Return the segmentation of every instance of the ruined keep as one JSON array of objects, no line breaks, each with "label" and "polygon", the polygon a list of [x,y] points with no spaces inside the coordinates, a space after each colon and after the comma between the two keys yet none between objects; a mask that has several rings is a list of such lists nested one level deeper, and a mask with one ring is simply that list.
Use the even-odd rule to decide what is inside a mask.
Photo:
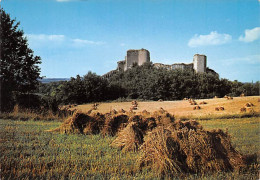
[{"label": "ruined keep", "polygon": [[205,55],[195,54],[193,58],[193,69],[196,70],[194,71],[198,73],[202,73],[206,72],[207,62],[207,57]]},{"label": "ruined keep", "polygon": [[122,70],[126,71],[126,70],[131,68],[135,63],[139,66],[143,65],[146,62],[150,62],[150,53],[149,51],[145,49],[135,50],[132,49],[127,51],[127,56],[126,54],[125,60],[117,62],[118,66],[117,68],[118,70]]},{"label": "ruined keep", "polygon": [[[112,75],[116,73],[118,71],[125,71],[129,69],[135,64],[139,65],[140,66],[147,62],[150,62],[150,53],[148,50],[144,49],[134,50],[135,49],[131,49],[127,51],[127,55],[125,56],[125,60],[119,61],[117,63],[117,69],[109,72],[104,75],[103,76],[103,77],[108,78]],[[169,65],[168,64],[156,63],[153,64],[155,68],[165,68],[169,70],[174,70],[178,69],[185,70],[193,70],[197,73],[205,73],[207,68],[207,58],[205,55],[195,54],[193,58],[193,63],[186,64],[184,63],[177,63]]]}]

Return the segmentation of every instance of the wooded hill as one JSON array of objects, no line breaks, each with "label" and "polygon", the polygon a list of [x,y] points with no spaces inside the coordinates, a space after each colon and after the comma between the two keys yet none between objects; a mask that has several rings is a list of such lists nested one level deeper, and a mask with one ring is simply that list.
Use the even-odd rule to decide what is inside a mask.
[{"label": "wooded hill", "polygon": [[141,66],[136,66],[124,72],[119,71],[111,76],[109,79],[105,79],[95,73],[89,72],[84,77],[78,76],[67,81],[44,84],[39,85],[39,93],[51,96],[56,99],[58,103],[65,104],[77,103],[78,104],[93,102],[121,99],[131,99],[154,100],[178,100],[186,97],[193,98],[211,98],[215,96],[222,97],[226,95],[235,96],[239,96],[243,93],[248,96],[255,95],[259,95],[259,81],[255,83],[243,83],[236,81],[230,81],[219,77],[219,75],[210,71],[206,73],[196,73],[192,71],[178,70],[169,70],[162,68],[154,68],[152,63],[147,63]]}]

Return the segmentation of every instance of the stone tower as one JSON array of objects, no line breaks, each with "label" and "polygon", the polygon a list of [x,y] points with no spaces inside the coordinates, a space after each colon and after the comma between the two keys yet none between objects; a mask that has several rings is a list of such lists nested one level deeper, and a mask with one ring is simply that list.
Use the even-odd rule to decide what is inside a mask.
[{"label": "stone tower", "polygon": [[125,60],[124,70],[126,71],[128,69],[132,67],[135,62],[138,66],[142,65],[146,62],[150,62],[150,54],[148,50],[144,49],[139,49],[141,50],[128,50],[127,53]]},{"label": "stone tower", "polygon": [[195,54],[193,58],[193,69],[194,69],[196,73],[202,73],[206,72],[207,62],[207,57],[205,55]]}]

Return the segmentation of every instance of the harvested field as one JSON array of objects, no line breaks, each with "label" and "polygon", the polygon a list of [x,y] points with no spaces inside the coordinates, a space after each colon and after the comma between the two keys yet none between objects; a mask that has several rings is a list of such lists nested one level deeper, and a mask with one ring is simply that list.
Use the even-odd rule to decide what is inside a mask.
[{"label": "harvested field", "polygon": [[[234,97],[232,101],[227,101],[225,98],[205,99],[196,100],[197,103],[200,104],[200,102],[207,102],[207,104],[203,104],[203,108],[199,111],[195,111],[191,108],[190,104],[187,100],[173,101],[167,101],[159,102],[155,101],[149,102],[138,102],[138,109],[133,112],[140,113],[145,110],[147,110],[150,112],[158,111],[162,107],[163,109],[177,117],[197,118],[206,117],[212,118],[215,115],[217,119],[220,116],[232,115],[236,114],[240,114],[240,109],[245,106],[245,104],[249,102],[253,104],[252,108],[253,108],[255,113],[260,113],[260,103],[258,102],[259,96],[250,96],[246,97]],[[100,103],[98,108],[98,112],[102,113],[106,113],[113,109],[119,110],[122,109],[129,110],[132,105],[131,102],[123,102],[119,103]],[[79,105],[72,109],[78,109],[82,111],[82,112],[86,112],[90,109],[92,104],[86,104],[84,105]],[[215,107],[221,107],[221,106],[225,107],[225,111],[215,111]]]},{"label": "harvested field", "polygon": [[[159,179],[163,178],[198,179],[257,179],[259,175],[260,144],[259,140],[260,128],[260,117],[256,114],[247,118],[240,118],[240,108],[245,106],[249,102],[253,104],[250,108],[259,113],[259,97],[241,97],[228,101],[223,98],[205,100],[196,100],[198,104],[202,101],[208,102],[202,105],[202,109],[198,111],[193,110],[188,101],[156,102],[138,102],[138,109],[131,113],[121,110],[131,106],[131,102],[125,103],[117,103],[117,106],[107,108],[105,105],[113,103],[102,103],[97,107],[100,112],[94,110],[89,114],[85,114],[91,107],[84,112],[77,111],[68,119],[62,123],[54,122],[21,121],[1,120],[0,127],[2,129],[0,138],[1,160],[0,166],[2,179],[35,179],[39,178],[72,179],[80,179],[84,177],[90,179]],[[203,117],[203,111],[210,120],[196,121],[180,121],[178,117],[182,114],[186,117]],[[224,111],[215,111],[215,107],[221,107],[225,107]],[[224,119],[225,115],[230,115],[228,119]],[[187,107],[187,112],[191,115],[184,114]],[[52,133],[45,131],[51,129]],[[215,119],[220,115],[221,119]],[[235,119],[229,118],[234,115]]]},{"label": "harvested field", "polygon": [[[118,148],[110,147],[111,143],[119,136],[103,136],[100,134],[92,135],[49,133],[44,131],[63,125],[59,122],[51,121],[50,122],[42,121],[26,121],[0,120],[0,141],[1,143],[0,148],[1,152],[0,157],[1,179],[82,179],[83,176],[86,179],[162,179],[157,175],[158,171],[150,170],[149,166],[145,166],[140,170],[137,165],[142,155],[141,151],[118,150]],[[245,155],[255,154],[258,158],[257,163],[252,158],[253,162],[245,171],[235,172],[225,172],[221,171],[211,174],[185,174],[178,178],[169,178],[172,179],[258,179],[259,175],[260,139],[259,141],[260,127],[260,117],[247,118],[204,120],[198,122],[203,126],[205,130],[222,129],[231,135],[232,145],[237,150]],[[149,120],[154,123],[154,119]],[[151,129],[150,131],[154,129],[153,125]]]}]

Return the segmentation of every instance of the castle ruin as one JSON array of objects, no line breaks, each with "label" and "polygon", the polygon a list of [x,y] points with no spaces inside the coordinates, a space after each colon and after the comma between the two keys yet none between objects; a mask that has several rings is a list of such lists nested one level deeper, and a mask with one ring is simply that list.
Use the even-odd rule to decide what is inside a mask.
[{"label": "castle ruin", "polygon": [[207,57],[204,55],[195,54],[193,58],[193,70],[194,68],[195,72],[200,73],[202,73],[206,72],[207,62]]},{"label": "castle ruin", "polygon": [[117,69],[119,70],[123,70],[125,71],[129,69],[135,64],[137,64],[139,66],[143,65],[146,62],[150,62],[150,53],[149,51],[145,49],[135,50],[132,49],[127,51],[127,55],[125,56],[125,60],[117,62],[118,66]]},{"label": "castle ruin", "polygon": [[[148,50],[144,49],[134,50],[135,49],[131,49],[127,51],[127,55],[125,56],[125,60],[119,61],[117,63],[117,69],[109,72],[102,76],[105,78],[108,78],[114,74],[119,71],[125,71],[133,67],[134,64],[140,66],[147,62],[150,62],[150,53]],[[168,64],[156,63],[153,64],[155,68],[165,68],[169,70],[174,70],[178,69],[185,70],[193,70],[197,73],[204,73],[206,72],[207,64],[207,58],[205,55],[195,54],[193,58],[193,62],[188,64],[182,63],[177,63],[169,65]]]}]

